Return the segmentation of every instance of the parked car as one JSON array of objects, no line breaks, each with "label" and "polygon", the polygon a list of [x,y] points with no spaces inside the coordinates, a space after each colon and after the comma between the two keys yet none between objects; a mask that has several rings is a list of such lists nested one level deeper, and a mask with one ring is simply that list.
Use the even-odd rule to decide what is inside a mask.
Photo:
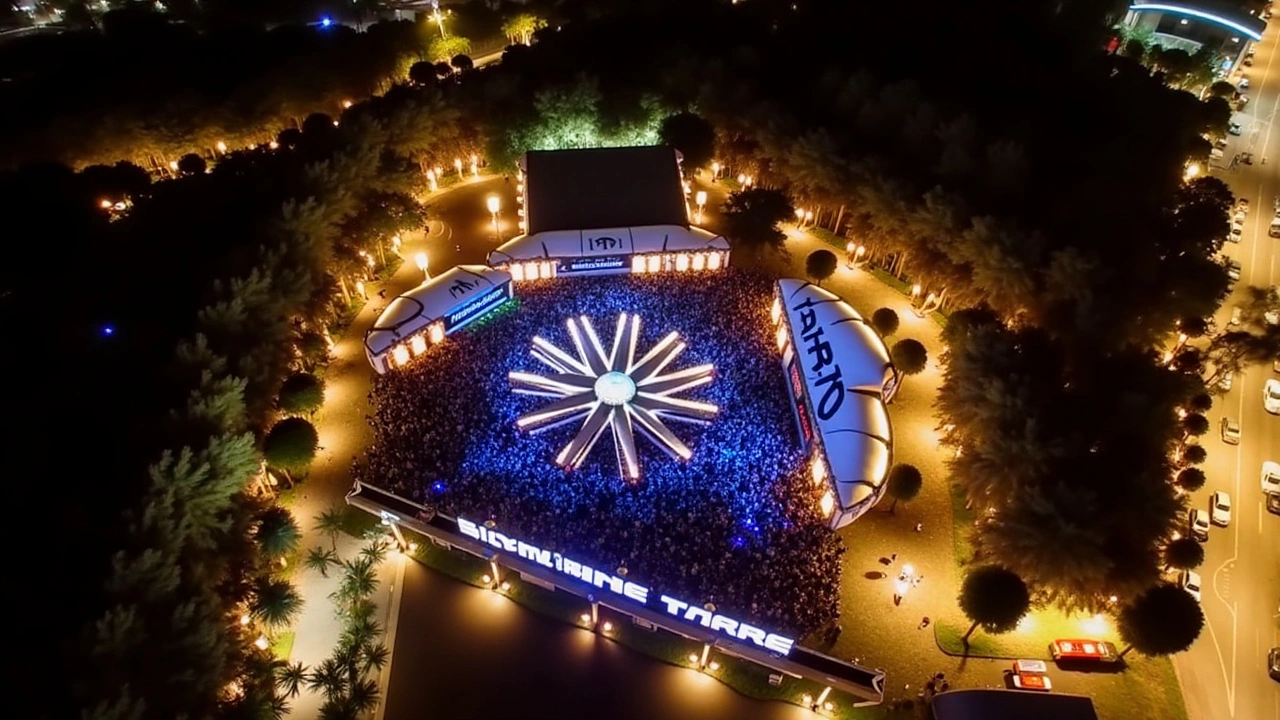
[{"label": "parked car", "polygon": [[1223,491],[1216,491],[1211,495],[1210,502],[1210,514],[1212,523],[1221,527],[1225,527],[1229,525],[1231,518],[1231,503],[1229,495]]},{"label": "parked car", "polygon": [[1235,326],[1241,323],[1243,311],[1240,306],[1233,306],[1229,322],[1229,325]]},{"label": "parked car", "polygon": [[1280,515],[1280,493],[1270,493],[1265,496],[1266,498],[1265,502],[1268,512],[1273,514]]},{"label": "parked car", "polygon": [[1233,259],[1228,259],[1226,264],[1228,277],[1234,281],[1240,280],[1242,271],[1241,263],[1237,260]]},{"label": "parked car", "polygon": [[1227,371],[1222,376],[1217,383],[1219,388],[1224,391],[1229,391],[1233,385],[1234,374],[1233,371]]},{"label": "parked car", "polygon": [[1119,654],[1113,643],[1088,639],[1055,639],[1050,646],[1051,655],[1055,661],[1086,661],[1112,663],[1120,661]]},{"label": "parked car", "polygon": [[1209,154],[1210,160],[1222,160],[1225,156],[1223,150],[1216,148],[1212,148]]},{"label": "parked car", "polygon": [[1265,381],[1263,394],[1264,408],[1268,413],[1275,415],[1280,415],[1280,380],[1272,378]]},{"label": "parked car", "polygon": [[1242,77],[1239,81],[1237,85],[1237,89],[1242,90],[1248,89],[1250,86],[1250,80],[1246,77]]},{"label": "parked car", "polygon": [[1276,647],[1269,650],[1268,659],[1269,676],[1274,680],[1280,683],[1280,647]]},{"label": "parked car", "polygon": [[1249,67],[1253,66],[1254,57],[1251,55],[1247,55],[1242,61],[1242,65]]},{"label": "parked car", "polygon": [[1179,581],[1179,585],[1200,603],[1201,600],[1201,578],[1195,571],[1189,570],[1185,570],[1180,574]]},{"label": "parked car", "polygon": [[1048,667],[1043,660],[1015,660],[1011,671],[1005,671],[1010,673],[1011,681],[1014,687],[1022,690],[1051,691],[1052,683],[1047,674]]},{"label": "parked car", "polygon": [[1194,508],[1189,511],[1189,529],[1191,537],[1200,542],[1207,542],[1210,528],[1210,521],[1206,512],[1197,508]]},{"label": "parked car", "polygon": [[1240,444],[1241,434],[1241,429],[1238,421],[1229,417],[1224,417],[1220,423],[1221,439],[1225,444],[1236,445]]},{"label": "parked car", "polygon": [[1228,240],[1235,243],[1240,243],[1242,238],[1243,223],[1233,222],[1229,231]]},{"label": "parked car", "polygon": [[1273,461],[1267,461],[1262,464],[1261,475],[1261,488],[1264,493],[1269,493],[1280,494],[1280,463]]}]

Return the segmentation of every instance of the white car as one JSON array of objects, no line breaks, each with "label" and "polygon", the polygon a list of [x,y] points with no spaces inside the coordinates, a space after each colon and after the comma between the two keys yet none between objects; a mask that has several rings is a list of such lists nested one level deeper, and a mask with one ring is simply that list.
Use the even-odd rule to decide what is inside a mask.
[{"label": "white car", "polygon": [[1248,89],[1250,85],[1249,78],[1245,77],[1241,78],[1236,87],[1241,90]]},{"label": "white car", "polygon": [[1189,511],[1189,530],[1192,538],[1200,542],[1207,542],[1210,528],[1210,523],[1207,513],[1197,508]]},{"label": "white car", "polygon": [[1267,461],[1262,464],[1261,475],[1261,488],[1264,493],[1276,494],[1280,494],[1280,463],[1273,461]]},{"label": "white car", "polygon": [[1231,518],[1231,503],[1229,495],[1225,492],[1221,491],[1217,491],[1211,494],[1210,503],[1210,510],[1211,520],[1214,525],[1225,527],[1229,525]]},{"label": "white car", "polygon": [[1179,585],[1194,598],[1197,602],[1201,602],[1201,577],[1194,570],[1185,570],[1180,574]]},{"label": "white car", "polygon": [[1233,385],[1234,374],[1233,371],[1228,371],[1222,375],[1218,382],[1218,387],[1224,391],[1229,391]]},{"label": "white car", "polygon": [[1267,380],[1264,386],[1264,409],[1269,413],[1275,415],[1280,415],[1280,380],[1272,378]]}]

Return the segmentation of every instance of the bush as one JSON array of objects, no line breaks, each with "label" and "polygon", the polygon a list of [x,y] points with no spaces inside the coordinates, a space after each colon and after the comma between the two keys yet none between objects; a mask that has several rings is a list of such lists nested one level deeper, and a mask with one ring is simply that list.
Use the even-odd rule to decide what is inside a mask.
[{"label": "bush", "polygon": [[306,414],[313,413],[322,406],[324,399],[324,386],[322,381],[314,375],[309,373],[296,373],[285,380],[280,389],[278,399],[278,406],[284,412],[294,414]]},{"label": "bush", "polygon": [[900,319],[896,311],[886,307],[882,307],[874,311],[871,317],[871,324],[876,331],[884,338],[889,337],[896,333],[900,326]]}]

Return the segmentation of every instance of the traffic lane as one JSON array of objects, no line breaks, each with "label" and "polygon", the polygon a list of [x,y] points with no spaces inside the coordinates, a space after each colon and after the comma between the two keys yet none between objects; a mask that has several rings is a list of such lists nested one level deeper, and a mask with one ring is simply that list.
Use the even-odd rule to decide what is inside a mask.
[{"label": "traffic lane", "polygon": [[496,593],[463,584],[414,562],[406,563],[395,648],[386,702],[388,720],[430,717],[443,719],[538,718],[697,718],[711,720],[800,720],[814,717],[807,710],[793,705],[747,699],[706,675],[653,660],[586,631],[533,613]]},{"label": "traffic lane", "polygon": [[431,257],[431,267],[442,270],[459,264],[486,264],[488,253],[500,244],[494,232],[493,217],[486,204],[491,195],[499,198],[498,227],[502,241],[510,240],[519,233],[516,195],[517,179],[513,176],[468,180],[441,196],[439,200],[428,203],[428,216],[432,222],[443,221],[446,226],[446,232],[426,237],[427,252]]}]

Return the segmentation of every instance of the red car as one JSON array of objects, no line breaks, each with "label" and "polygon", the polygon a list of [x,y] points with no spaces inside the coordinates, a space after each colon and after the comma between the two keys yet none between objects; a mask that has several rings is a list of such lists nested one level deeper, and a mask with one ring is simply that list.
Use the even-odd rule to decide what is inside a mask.
[{"label": "red car", "polygon": [[1012,684],[1019,689],[1051,692],[1052,686],[1051,680],[1047,675],[1047,664],[1040,660],[1016,660],[1013,664],[1011,675]]},{"label": "red car", "polygon": [[1049,647],[1054,661],[1082,661],[1105,662],[1110,663],[1119,661],[1119,654],[1113,643],[1088,639],[1059,639],[1053,641]]}]

